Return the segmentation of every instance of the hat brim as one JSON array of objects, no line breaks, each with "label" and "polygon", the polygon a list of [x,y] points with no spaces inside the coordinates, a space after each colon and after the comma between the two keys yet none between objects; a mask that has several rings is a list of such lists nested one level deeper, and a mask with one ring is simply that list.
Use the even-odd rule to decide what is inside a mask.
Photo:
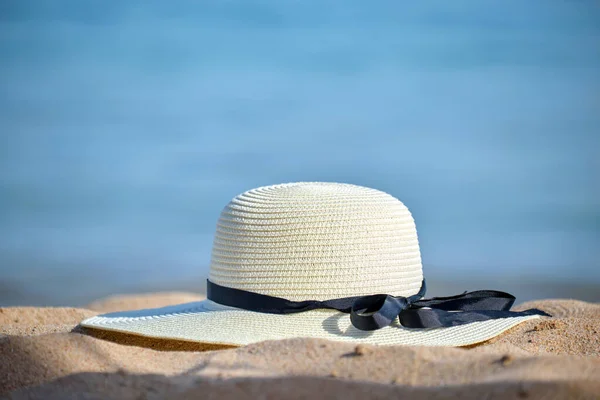
[{"label": "hat brim", "polygon": [[239,346],[262,341],[301,337],[309,337],[348,342],[389,345],[466,346],[486,341],[527,320],[540,317],[536,315],[481,321],[448,328],[418,329],[405,328],[397,322],[387,327],[373,331],[361,331],[352,326],[349,315],[332,310],[316,310],[287,315],[259,313],[221,305],[209,300],[195,302],[159,308],[111,313],[97,316],[84,320],[80,325],[84,327],[114,331],[154,338],[179,340],[215,344]]}]

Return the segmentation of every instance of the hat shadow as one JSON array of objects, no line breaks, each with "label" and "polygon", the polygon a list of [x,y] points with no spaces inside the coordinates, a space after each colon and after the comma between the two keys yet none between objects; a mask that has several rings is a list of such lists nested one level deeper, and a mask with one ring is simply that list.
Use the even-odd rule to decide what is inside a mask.
[{"label": "hat shadow", "polygon": [[240,346],[186,341],[182,340],[157,338],[149,337],[128,333],[98,329],[84,327],[79,325],[71,330],[71,332],[80,334],[121,345],[140,347],[160,351],[182,351],[191,352],[221,350],[235,348]]},{"label": "hat shadow", "polygon": [[357,339],[364,339],[370,337],[374,334],[374,331],[366,331],[360,330],[350,324],[348,328],[344,331],[339,328],[339,323],[342,318],[349,318],[349,314],[341,313],[342,312],[331,315],[323,320],[322,325],[323,329],[330,334],[337,336],[344,337],[351,337]]}]

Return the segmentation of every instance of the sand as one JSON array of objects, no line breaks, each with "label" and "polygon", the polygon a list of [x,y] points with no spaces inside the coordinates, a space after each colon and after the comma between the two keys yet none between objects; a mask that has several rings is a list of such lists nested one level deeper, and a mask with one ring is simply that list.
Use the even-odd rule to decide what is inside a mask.
[{"label": "sand", "polygon": [[82,319],[103,312],[160,306],[199,300],[201,296],[191,293],[159,293],[146,295],[120,296],[94,302],[85,308],[0,308],[0,395],[13,399],[118,398],[123,399],[167,398],[172,399],[195,398],[222,399],[333,398],[356,399],[366,398],[455,399],[529,399],[600,398],[600,305],[572,300],[548,300],[525,303],[516,309],[536,307],[551,313],[553,317],[527,322],[486,343],[469,348],[449,348],[390,346],[367,346],[312,339],[296,339],[264,342],[238,348],[221,348],[186,342],[155,340],[128,335],[82,329],[76,326]]}]

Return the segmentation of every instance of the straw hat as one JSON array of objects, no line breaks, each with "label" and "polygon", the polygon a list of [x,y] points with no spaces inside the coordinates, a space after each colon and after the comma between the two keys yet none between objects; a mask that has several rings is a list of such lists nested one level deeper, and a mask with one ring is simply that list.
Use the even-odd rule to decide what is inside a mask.
[{"label": "straw hat", "polygon": [[350,342],[395,345],[463,346],[485,341],[524,321],[546,314],[538,310],[519,312],[509,311],[515,297],[503,292],[479,291],[446,298],[423,299],[425,288],[420,252],[414,220],[406,206],[395,197],[374,189],[341,183],[291,183],[253,189],[234,198],[223,210],[217,224],[209,272],[207,300],[155,309],[112,313],[88,318],[80,324],[85,327],[116,331],[151,337],[230,345],[242,345],[265,340],[298,337],[311,337]]}]

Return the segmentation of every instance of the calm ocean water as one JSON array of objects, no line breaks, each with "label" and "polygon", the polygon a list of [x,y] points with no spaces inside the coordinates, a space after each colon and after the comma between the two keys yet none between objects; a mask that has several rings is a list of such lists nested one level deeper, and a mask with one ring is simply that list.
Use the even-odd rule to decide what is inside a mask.
[{"label": "calm ocean water", "polygon": [[236,194],[257,186],[294,181],[340,181],[375,187],[397,196],[413,211],[420,236],[427,279],[459,286],[462,280],[488,281],[493,288],[510,289],[511,282],[545,285],[587,285],[600,290],[600,7],[597,2],[532,1],[461,2],[263,1],[166,2],[30,1],[2,1],[0,11],[0,304],[75,304],[118,292],[202,288],[209,262],[213,230],[221,208]]}]

